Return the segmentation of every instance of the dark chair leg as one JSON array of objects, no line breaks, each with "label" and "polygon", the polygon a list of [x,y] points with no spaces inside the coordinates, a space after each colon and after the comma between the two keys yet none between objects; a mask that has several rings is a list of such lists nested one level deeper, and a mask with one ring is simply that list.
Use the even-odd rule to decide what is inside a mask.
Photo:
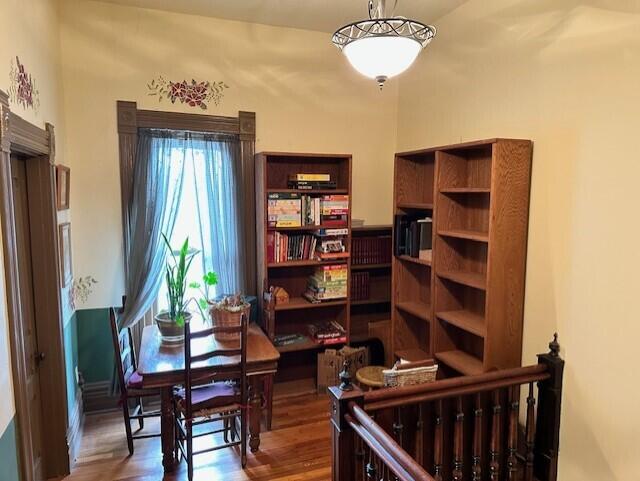
[{"label": "dark chair leg", "polygon": [[[225,443],[229,443],[229,442],[230,419],[232,418],[226,417],[224,418],[223,419],[223,428],[224,430],[223,435],[224,441]],[[229,414],[228,412],[223,412],[222,415],[225,416]],[[231,433],[232,438],[233,440],[233,433]]]},{"label": "dark chair leg", "polygon": [[[144,414],[143,402],[141,397],[140,397],[136,399],[140,408],[139,410],[139,414],[142,415]],[[141,430],[144,429],[144,419],[145,418],[142,417],[138,418],[139,429]]]},{"label": "dark chair leg", "polygon": [[188,481],[193,481],[193,446],[192,425],[192,421],[187,419],[186,424],[186,433],[187,455]]},{"label": "dark chair leg", "polygon": [[[241,463],[243,470],[246,466],[247,462],[247,410],[242,407],[240,414],[240,424],[241,456]],[[235,418],[234,420],[234,426],[235,424]]]},{"label": "dark chair leg", "polygon": [[126,435],[129,454],[130,456],[134,454],[133,436],[131,427],[131,423],[129,411],[128,398],[123,397],[122,401],[123,419],[124,417]]},{"label": "dark chair leg", "polygon": [[266,411],[266,430],[269,431],[272,429],[273,397],[273,389],[274,379],[272,375],[266,377],[265,382]]}]

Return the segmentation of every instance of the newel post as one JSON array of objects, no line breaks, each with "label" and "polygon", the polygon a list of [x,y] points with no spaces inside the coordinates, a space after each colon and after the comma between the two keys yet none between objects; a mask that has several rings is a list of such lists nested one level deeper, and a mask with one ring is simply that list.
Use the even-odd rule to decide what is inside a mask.
[{"label": "newel post", "polygon": [[349,362],[345,361],[340,377],[341,385],[329,387],[332,436],[332,481],[351,481],[355,480],[356,448],[355,434],[345,420],[345,416],[349,411],[349,403],[354,402],[362,407],[364,401],[363,392],[351,383],[351,377],[348,372]]},{"label": "newel post", "polygon": [[559,355],[560,347],[557,341],[558,336],[556,332],[553,340],[549,343],[550,353],[538,355],[538,362],[545,365],[550,376],[547,380],[538,383],[538,406],[536,430],[534,453],[534,476],[541,481],[557,481],[559,442],[564,361]]}]

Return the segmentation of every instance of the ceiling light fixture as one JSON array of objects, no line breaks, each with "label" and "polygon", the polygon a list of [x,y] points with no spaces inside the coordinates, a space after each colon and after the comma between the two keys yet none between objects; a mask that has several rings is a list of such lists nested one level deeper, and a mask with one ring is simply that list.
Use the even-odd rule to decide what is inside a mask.
[{"label": "ceiling light fixture", "polygon": [[353,67],[362,74],[377,81],[381,89],[387,79],[395,76],[403,72],[411,66],[423,48],[430,43],[436,33],[436,27],[398,16],[392,16],[398,1],[395,0],[391,14],[387,16],[386,0],[369,0],[368,4],[370,20],[364,20],[346,25],[339,29],[333,34],[332,41],[345,55]]}]

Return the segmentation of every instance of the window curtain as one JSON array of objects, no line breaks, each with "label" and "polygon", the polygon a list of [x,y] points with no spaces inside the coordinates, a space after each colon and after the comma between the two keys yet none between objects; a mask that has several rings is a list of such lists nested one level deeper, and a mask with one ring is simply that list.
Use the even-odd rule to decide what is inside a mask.
[{"label": "window curtain", "polygon": [[129,238],[130,244],[127,261],[128,271],[125,281],[126,302],[120,323],[120,327],[131,327],[149,311],[155,300],[161,283],[166,253],[162,233],[170,237],[174,226],[183,186],[183,176],[185,157],[184,150],[182,156],[175,156],[174,151],[184,145],[184,137],[170,131],[150,130],[140,129],[138,135],[138,141],[134,171],[131,201],[129,206],[130,226]]},{"label": "window curtain", "polygon": [[244,258],[242,254],[243,238],[243,208],[238,179],[240,178],[239,145],[236,136],[191,134],[187,143],[188,151],[198,154],[193,162],[203,161],[204,165],[199,171],[204,172],[204,178],[194,178],[194,185],[197,202],[197,219],[199,224],[200,244],[204,247],[201,257],[203,272],[214,271],[218,277],[218,284],[215,291],[219,294],[231,294],[244,291],[246,287],[244,276]]}]

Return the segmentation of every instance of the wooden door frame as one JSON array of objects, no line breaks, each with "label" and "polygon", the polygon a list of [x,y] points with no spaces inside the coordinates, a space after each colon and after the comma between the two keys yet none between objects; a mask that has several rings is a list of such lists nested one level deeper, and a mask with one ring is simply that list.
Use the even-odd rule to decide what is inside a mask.
[{"label": "wooden door frame", "polygon": [[55,138],[53,125],[49,124],[42,130],[10,111],[7,93],[0,90],[0,223],[2,230],[4,265],[13,386],[18,434],[18,448],[23,481],[32,481],[33,456],[30,440],[31,435],[26,388],[25,342],[21,328],[23,321],[20,306],[19,276],[10,157],[12,153],[29,156],[30,160],[26,163],[33,265],[39,268],[33,276],[35,319],[39,341],[38,349],[46,355],[40,366],[40,385],[42,404],[43,473],[46,479],[69,475],[70,464],[67,428],[68,424],[61,293],[59,281],[57,217],[55,205]]},{"label": "wooden door frame", "polygon": [[[220,116],[162,111],[142,110],[137,108],[137,103],[129,101],[117,101],[117,117],[119,145],[123,239],[126,260],[130,242],[128,237],[129,227],[128,207],[133,186],[132,175],[136,153],[139,128],[186,130],[201,132],[233,134],[238,136],[240,152],[239,153],[243,185],[241,186],[244,206],[244,214],[241,222],[246,246],[242,256],[243,267],[246,286],[244,294],[260,296],[258,291],[263,287],[257,286],[255,188],[255,166],[254,162],[256,131],[256,112],[240,111],[237,117]],[[126,276],[127,266],[125,261],[124,270]]]}]

